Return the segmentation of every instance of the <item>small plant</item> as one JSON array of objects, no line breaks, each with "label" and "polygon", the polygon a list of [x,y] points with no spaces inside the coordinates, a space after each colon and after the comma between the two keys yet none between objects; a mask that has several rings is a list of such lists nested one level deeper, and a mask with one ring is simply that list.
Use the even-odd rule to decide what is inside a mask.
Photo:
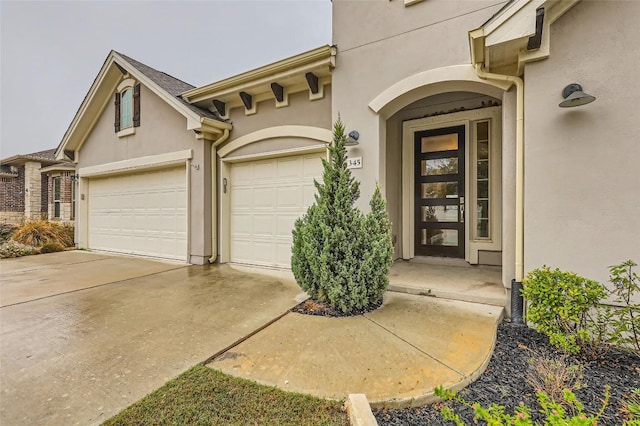
[{"label": "small plant", "polygon": [[41,247],[46,244],[51,243],[56,243],[64,247],[72,247],[74,243],[73,232],[73,226],[65,225],[55,222],[51,222],[43,220],[30,221],[21,226],[11,237],[14,241],[34,247]]},{"label": "small plant", "polygon": [[581,381],[584,368],[581,364],[569,364],[567,356],[563,355],[558,358],[553,358],[547,355],[538,355],[529,359],[529,368],[525,376],[527,383],[533,387],[536,392],[543,392],[549,396],[555,403],[562,405],[566,402],[564,392],[568,390],[572,391],[581,389],[583,385]]},{"label": "small plant", "polygon": [[334,126],[333,141],[329,148],[331,161],[323,160],[324,169],[322,182],[315,181],[316,190],[315,203],[311,205],[304,216],[296,220],[293,232],[292,269],[297,282],[312,298],[331,305],[345,312],[353,312],[379,300],[388,286],[388,274],[392,261],[393,248],[390,224],[386,210],[386,203],[377,187],[370,202],[371,212],[366,216],[354,205],[360,195],[359,184],[347,169],[344,126],[339,118]]},{"label": "small plant", "polygon": [[16,230],[18,227],[14,225],[6,223],[1,223],[0,226],[0,242],[3,242],[9,240],[11,236]]},{"label": "small plant", "polygon": [[552,270],[546,266],[529,272],[523,283],[522,295],[528,301],[526,318],[536,329],[549,337],[550,343],[559,348],[575,354],[582,351],[587,354],[599,354],[598,350],[604,346],[606,330],[606,316],[598,313],[597,308],[606,295],[606,290],[600,283],[580,276],[572,272],[564,272],[558,269]]},{"label": "small plant", "polygon": [[13,240],[9,240],[0,244],[0,258],[12,258],[35,254],[39,252],[37,248],[27,245],[21,244]]},{"label": "small plant", "polygon": [[614,286],[612,293],[615,297],[614,302],[622,307],[615,309],[615,314],[611,315],[610,322],[612,330],[610,341],[617,346],[623,348],[629,348],[640,357],[640,299],[636,297],[640,292],[640,279],[637,273],[632,269],[638,265],[630,259],[617,265],[614,265],[609,268],[610,274],[610,281]]},{"label": "small plant", "polygon": [[[555,402],[544,392],[538,392],[536,396],[541,407],[539,411],[545,418],[544,425],[553,425],[590,426],[595,425],[603,414],[609,401],[610,393],[610,387],[606,386],[602,406],[596,415],[590,415],[584,412],[584,407],[576,398],[574,393],[568,390],[563,391],[563,404]],[[522,404],[516,407],[514,415],[506,413],[504,406],[493,404],[489,407],[484,407],[477,403],[472,403],[459,396],[455,391],[447,390],[440,386],[435,389],[435,395],[447,401],[452,400],[473,410],[476,422],[480,419],[490,426],[510,425],[519,426],[536,425],[531,417],[531,409]],[[450,407],[441,407],[441,413],[444,419],[454,422],[458,426],[466,426],[459,415]],[[570,408],[571,414],[567,413],[565,406]]]},{"label": "small plant", "polygon": [[623,400],[622,404],[623,406],[622,411],[625,416],[625,420],[622,426],[640,426],[640,389],[634,389],[629,397]]},{"label": "small plant", "polygon": [[56,242],[50,242],[46,243],[41,247],[39,251],[41,254],[57,252],[64,251],[65,247],[60,244]]}]

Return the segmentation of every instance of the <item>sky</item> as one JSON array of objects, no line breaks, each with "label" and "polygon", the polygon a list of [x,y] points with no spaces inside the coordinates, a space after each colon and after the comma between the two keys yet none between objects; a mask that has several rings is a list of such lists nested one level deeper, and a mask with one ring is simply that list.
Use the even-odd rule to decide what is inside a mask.
[{"label": "sky", "polygon": [[0,159],[57,147],[111,49],[196,86],[200,86],[327,44],[331,44],[331,0],[300,0],[278,1],[273,0],[179,1],[12,1],[0,0]]}]

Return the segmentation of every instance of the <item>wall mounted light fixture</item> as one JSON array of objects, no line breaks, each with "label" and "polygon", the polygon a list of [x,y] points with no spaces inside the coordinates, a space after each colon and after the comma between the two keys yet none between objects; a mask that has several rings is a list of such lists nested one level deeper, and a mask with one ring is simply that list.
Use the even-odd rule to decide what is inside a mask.
[{"label": "wall mounted light fixture", "polygon": [[345,145],[348,146],[355,146],[359,144],[359,132],[356,130],[352,130],[348,135]]},{"label": "wall mounted light fixture", "polygon": [[594,96],[584,93],[581,85],[576,83],[568,84],[563,90],[561,95],[566,99],[560,103],[559,106],[565,108],[570,107],[574,107],[584,105],[592,102],[596,100]]}]

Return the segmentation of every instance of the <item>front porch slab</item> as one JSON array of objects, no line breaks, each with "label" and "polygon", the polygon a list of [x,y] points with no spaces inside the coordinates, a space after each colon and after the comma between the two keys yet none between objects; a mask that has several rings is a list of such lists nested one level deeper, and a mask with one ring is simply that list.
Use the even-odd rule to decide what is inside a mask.
[{"label": "front porch slab", "polygon": [[491,305],[505,307],[507,302],[507,294],[503,285],[501,268],[492,266],[478,266],[470,265],[461,260],[445,259],[420,259],[408,261],[398,260],[392,266],[390,273],[390,281],[389,290],[398,292]]}]

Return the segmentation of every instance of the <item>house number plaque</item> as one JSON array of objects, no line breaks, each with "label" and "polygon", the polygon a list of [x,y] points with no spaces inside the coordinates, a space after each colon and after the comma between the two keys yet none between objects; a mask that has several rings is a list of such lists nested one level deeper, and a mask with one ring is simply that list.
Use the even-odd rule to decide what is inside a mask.
[{"label": "house number plaque", "polygon": [[362,168],[362,157],[354,157],[352,158],[347,158],[347,165],[348,169],[355,169]]}]

